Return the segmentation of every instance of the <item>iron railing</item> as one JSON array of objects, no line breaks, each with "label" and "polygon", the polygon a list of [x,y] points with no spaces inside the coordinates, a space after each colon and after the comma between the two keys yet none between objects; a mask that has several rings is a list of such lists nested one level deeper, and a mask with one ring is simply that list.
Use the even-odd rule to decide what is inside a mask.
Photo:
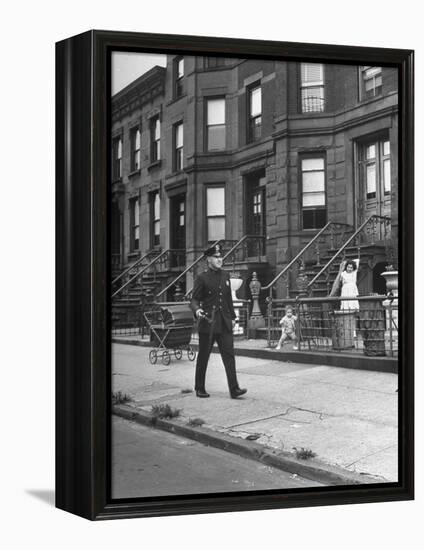
[{"label": "iron railing", "polygon": [[362,244],[361,237],[365,236],[366,231],[371,238],[370,241],[366,241],[367,243],[372,245],[376,243],[377,226],[382,226],[384,234],[383,239],[386,242],[390,234],[390,226],[391,218],[386,216],[372,215],[365,220],[337,251],[332,257],[312,279],[307,286],[307,290],[311,293],[314,283],[327,271],[327,277],[326,281],[328,293],[329,293],[330,279],[330,273],[329,269],[334,263],[337,258],[341,256],[343,260],[346,249],[351,245],[358,248],[358,257],[360,256],[361,244]]},{"label": "iron railing", "polygon": [[[185,250],[181,249],[168,249],[156,255],[152,261],[142,267],[133,274],[131,273],[135,266],[132,266],[126,270],[126,274],[129,274],[127,280],[116,290],[112,294],[112,299],[119,295],[133,283],[137,283],[141,284],[143,275],[147,272],[152,275],[155,280],[158,272],[168,270],[174,267],[181,267],[185,262]],[[140,260],[138,267],[140,267],[141,259]],[[146,254],[143,259],[147,256]]]},{"label": "iron railing", "polygon": [[357,353],[372,356],[396,356],[398,351],[398,300],[390,295],[353,297],[352,298],[330,297],[286,299],[278,299],[268,300],[267,319],[267,342],[269,347],[275,347],[281,336],[282,332],[280,322],[286,311],[287,306],[291,306],[295,319],[295,337],[286,339],[284,344],[287,350],[304,351],[318,351],[345,353]]},{"label": "iron railing", "polygon": [[[286,293],[287,297],[290,297],[290,277],[292,269],[295,265],[304,262],[307,253],[313,246],[314,248],[316,261],[315,266],[320,266],[321,251],[320,247],[322,238],[328,233],[329,242],[330,246],[330,250],[334,250],[337,246],[337,241],[339,237],[342,242],[347,231],[353,231],[353,228],[347,224],[338,222],[329,221],[296,255],[274,278],[270,283],[262,287],[262,291],[269,291],[269,296],[271,297],[276,284],[281,279],[286,279]],[[339,228],[342,230],[340,234],[336,232]]]}]

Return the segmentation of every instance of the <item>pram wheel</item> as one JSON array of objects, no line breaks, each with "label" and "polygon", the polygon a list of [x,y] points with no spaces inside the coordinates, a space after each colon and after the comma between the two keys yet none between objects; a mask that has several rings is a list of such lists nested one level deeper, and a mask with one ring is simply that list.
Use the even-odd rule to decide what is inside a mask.
[{"label": "pram wheel", "polygon": [[151,364],[155,364],[157,361],[157,353],[154,349],[149,352],[149,360]]},{"label": "pram wheel", "polygon": [[162,363],[165,365],[169,365],[171,360],[171,358],[169,353],[166,349],[162,354]]},{"label": "pram wheel", "polygon": [[196,353],[192,348],[190,345],[187,350],[187,355],[189,360],[194,361],[194,360],[196,357]]},{"label": "pram wheel", "polygon": [[177,360],[180,360],[182,357],[182,350],[177,348],[178,349],[174,349],[174,353]]}]

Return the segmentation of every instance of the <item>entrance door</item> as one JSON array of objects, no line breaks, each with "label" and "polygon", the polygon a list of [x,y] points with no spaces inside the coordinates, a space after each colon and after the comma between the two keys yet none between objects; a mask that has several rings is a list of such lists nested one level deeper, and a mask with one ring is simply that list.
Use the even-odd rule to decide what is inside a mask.
[{"label": "entrance door", "polygon": [[266,193],[264,171],[253,174],[246,177],[246,184],[245,228],[246,235],[261,236],[265,238],[261,240],[250,239],[248,242],[248,255],[251,256],[265,255],[266,223]]},{"label": "entrance door", "polygon": [[[390,152],[390,141],[386,138],[377,138],[359,145],[359,184],[358,188],[357,215],[358,225],[362,224],[368,217],[375,214],[381,216],[391,216],[391,175]],[[376,225],[376,239],[379,240],[383,239],[385,235],[385,228],[383,224]]]},{"label": "entrance door", "polygon": [[[171,230],[170,239],[170,244],[172,249],[185,250],[186,246],[186,234],[185,211],[186,205],[185,194],[181,194],[171,198],[170,205],[170,232]],[[184,254],[174,254],[173,257],[174,258],[173,263],[174,266],[183,265],[184,261]]]}]

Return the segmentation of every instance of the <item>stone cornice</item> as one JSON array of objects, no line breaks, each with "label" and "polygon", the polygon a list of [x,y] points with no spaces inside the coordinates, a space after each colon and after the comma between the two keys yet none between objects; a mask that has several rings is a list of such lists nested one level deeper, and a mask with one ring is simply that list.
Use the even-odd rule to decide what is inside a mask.
[{"label": "stone cornice", "polygon": [[150,102],[156,97],[165,95],[165,82],[166,68],[157,66],[148,71],[112,97],[111,101],[112,123],[132,114],[134,112],[141,109],[143,105]]}]

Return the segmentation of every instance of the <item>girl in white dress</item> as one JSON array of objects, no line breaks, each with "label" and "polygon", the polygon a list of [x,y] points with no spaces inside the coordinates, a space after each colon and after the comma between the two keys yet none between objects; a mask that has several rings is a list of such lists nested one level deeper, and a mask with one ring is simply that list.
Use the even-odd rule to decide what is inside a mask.
[{"label": "girl in white dress", "polygon": [[[352,298],[358,296],[357,277],[357,271],[359,264],[359,259],[353,260],[343,261],[340,266],[339,274],[341,286],[341,297],[347,297]],[[340,308],[342,310],[359,311],[359,302],[356,300],[342,300]]]}]

